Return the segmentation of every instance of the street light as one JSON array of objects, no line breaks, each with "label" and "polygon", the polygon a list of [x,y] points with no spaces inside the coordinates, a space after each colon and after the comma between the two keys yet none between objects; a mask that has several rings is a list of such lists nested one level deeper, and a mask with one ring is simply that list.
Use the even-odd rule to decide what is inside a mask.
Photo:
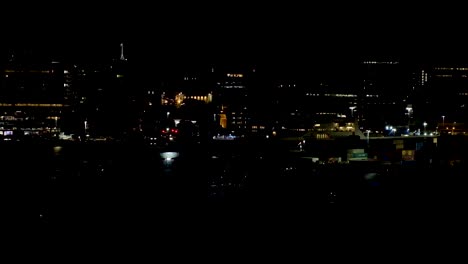
[{"label": "street light", "polygon": [[356,106],[350,106],[349,108],[351,111],[351,117],[354,117],[354,112],[356,108]]},{"label": "street light", "polygon": [[406,108],[406,109],[408,112],[408,128],[410,128],[411,118],[411,113],[413,110],[412,105],[410,104],[408,104]]},{"label": "street light", "polygon": [[443,122],[443,128],[445,125],[445,116],[442,116]]},{"label": "street light", "polygon": [[427,123],[425,122],[423,123],[424,129],[424,134],[426,134],[426,129]]}]

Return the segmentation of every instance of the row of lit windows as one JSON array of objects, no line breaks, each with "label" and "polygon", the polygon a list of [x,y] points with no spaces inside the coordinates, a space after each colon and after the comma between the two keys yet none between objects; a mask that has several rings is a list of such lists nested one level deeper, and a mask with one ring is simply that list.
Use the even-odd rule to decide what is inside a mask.
[{"label": "row of lit windows", "polygon": [[357,97],[357,95],[353,94],[324,94],[324,96],[339,97]]},{"label": "row of lit windows", "polygon": [[460,96],[468,96],[468,93],[459,93]]},{"label": "row of lit windows", "polygon": [[188,96],[185,98],[190,99],[199,100],[206,101],[208,97],[206,96]]},{"label": "row of lit windows", "polygon": [[223,88],[228,89],[234,89],[232,88],[237,89],[241,89],[245,88],[245,86],[239,85],[226,85],[224,86],[223,87]]},{"label": "row of lit windows", "polygon": [[13,106],[20,107],[63,107],[63,104],[45,104],[27,103],[18,103],[14,104],[6,103],[0,103],[0,106],[4,106],[9,107]]},{"label": "row of lit windows", "polygon": [[337,115],[337,113],[322,112],[318,112],[320,113],[316,113],[316,115]]},{"label": "row of lit windows", "polygon": [[464,71],[468,71],[468,68],[458,68],[442,67],[436,67],[435,70],[451,70],[449,71],[453,70]]},{"label": "row of lit windows", "polygon": [[422,69],[421,76],[421,84],[424,85],[428,80],[428,74],[423,70]]},{"label": "row of lit windows", "polygon": [[49,71],[50,70],[31,70],[27,71],[19,70],[10,70],[8,69],[3,72],[8,73],[21,73],[25,72],[30,73],[53,73],[53,70]]},{"label": "row of lit windows", "polygon": [[364,61],[363,64],[387,64],[391,65],[395,64],[399,64],[399,62],[393,61]]},{"label": "row of lit windows", "polygon": [[15,120],[17,119],[13,116],[0,116],[0,120]]},{"label": "row of lit windows", "polygon": [[252,129],[261,129],[261,130],[265,129],[265,126],[252,126]]},{"label": "row of lit windows", "polygon": [[326,134],[317,134],[316,137],[318,139],[329,139],[329,136]]},{"label": "row of lit windows", "polygon": [[[435,75],[435,77],[444,78],[452,78],[455,76],[446,74],[442,74],[440,75]],[[462,75],[461,74],[461,78],[468,78],[468,75],[464,75],[466,74]]]},{"label": "row of lit windows", "polygon": [[289,87],[289,88],[294,87],[296,87],[296,84],[291,84],[293,85],[289,84],[291,85],[279,85],[279,88],[283,88],[284,86],[284,88]]},{"label": "row of lit windows", "polygon": [[[359,96],[355,94],[324,94],[324,96],[331,97],[350,97],[355,98]],[[320,96],[320,94],[314,93],[306,93],[306,96]],[[366,94],[366,97],[379,97],[379,95]]]},{"label": "row of lit windows", "polygon": [[184,80],[187,80],[185,81],[190,80],[197,80],[197,78],[195,77],[184,77]]}]

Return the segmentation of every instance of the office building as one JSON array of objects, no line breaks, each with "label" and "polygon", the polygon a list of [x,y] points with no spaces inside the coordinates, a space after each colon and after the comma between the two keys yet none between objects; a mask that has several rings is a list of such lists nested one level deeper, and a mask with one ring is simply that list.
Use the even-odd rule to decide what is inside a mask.
[{"label": "office building", "polygon": [[67,106],[64,101],[63,84],[61,80],[63,79],[63,72],[60,62],[56,61],[48,61],[44,59],[38,60],[30,56],[15,57],[12,53],[8,60],[0,67],[0,134],[7,138],[14,137],[19,137],[31,135],[52,136],[56,136],[60,131],[62,119],[62,115]]}]

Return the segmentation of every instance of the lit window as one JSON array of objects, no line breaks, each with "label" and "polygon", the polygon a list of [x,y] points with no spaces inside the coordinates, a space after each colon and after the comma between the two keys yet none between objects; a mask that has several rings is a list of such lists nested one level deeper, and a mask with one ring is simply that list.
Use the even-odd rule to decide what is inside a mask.
[{"label": "lit window", "polygon": [[236,78],[242,78],[243,76],[243,74],[235,74],[229,73],[228,72],[227,77]]}]

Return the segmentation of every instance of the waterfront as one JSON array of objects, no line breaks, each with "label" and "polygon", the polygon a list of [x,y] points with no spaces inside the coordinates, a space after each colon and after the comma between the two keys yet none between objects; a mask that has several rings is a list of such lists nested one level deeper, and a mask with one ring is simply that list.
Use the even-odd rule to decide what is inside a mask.
[{"label": "waterfront", "polygon": [[[406,164],[375,162],[327,163],[314,163],[301,153],[290,152],[278,144],[245,144],[226,142],[204,146],[176,147],[164,150],[140,145],[82,143],[57,146],[53,144],[20,145],[12,143],[1,145],[4,150],[2,157],[6,183],[20,183],[33,188],[34,196],[27,195],[26,203],[34,204],[39,213],[41,223],[48,225],[69,223],[148,222],[169,219],[173,216],[197,212],[201,217],[234,212],[239,215],[258,214],[262,212],[283,212],[298,213],[314,210],[329,209],[338,210],[360,206],[375,209],[402,207],[424,208],[425,207],[463,205],[467,199],[466,184],[467,167],[465,161],[425,164]],[[178,157],[162,159],[161,152],[178,152]]]}]

